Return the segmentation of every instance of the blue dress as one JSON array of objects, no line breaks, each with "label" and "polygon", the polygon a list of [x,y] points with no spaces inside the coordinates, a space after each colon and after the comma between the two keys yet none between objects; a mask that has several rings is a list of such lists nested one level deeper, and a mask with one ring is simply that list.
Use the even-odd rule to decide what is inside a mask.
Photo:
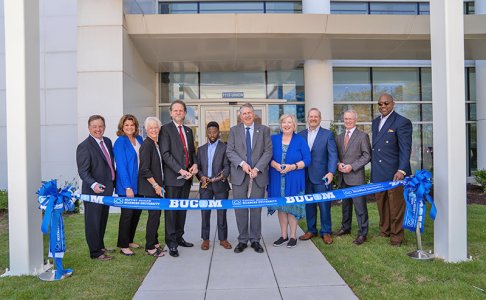
[{"label": "blue dress", "polygon": [[[283,212],[291,214],[297,219],[301,219],[305,217],[305,204],[295,204],[291,205],[279,206],[274,206],[268,207],[268,214],[272,215],[277,209]],[[286,174],[281,174],[280,185],[280,196],[285,197],[286,179]],[[285,161],[289,145],[282,144],[282,159],[281,164],[285,164]],[[298,195],[303,195],[305,191],[300,191]]]}]

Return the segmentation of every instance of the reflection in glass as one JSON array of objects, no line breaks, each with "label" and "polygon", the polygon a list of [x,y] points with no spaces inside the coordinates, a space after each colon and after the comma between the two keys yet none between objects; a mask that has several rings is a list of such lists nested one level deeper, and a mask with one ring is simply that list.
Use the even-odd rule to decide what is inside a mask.
[{"label": "reflection in glass", "polygon": [[433,121],[433,114],[432,110],[433,110],[432,104],[423,104],[422,107],[422,121]]},{"label": "reflection in glass", "polygon": [[468,103],[470,104],[465,104],[467,105],[467,109],[466,110],[468,113],[467,117],[467,121],[477,121],[476,107],[476,103]]},{"label": "reflection in glass", "polygon": [[331,2],[331,14],[367,14],[369,13],[368,8],[368,3],[364,2]]},{"label": "reflection in glass", "polygon": [[160,114],[159,118],[163,125],[164,124],[169,123],[171,120],[170,116],[169,107],[167,106],[162,106],[164,107],[160,107]]},{"label": "reflection in glass", "polygon": [[196,14],[198,13],[197,2],[189,3],[177,3],[159,2],[159,14]]},{"label": "reflection in glass", "polygon": [[467,149],[469,154],[469,158],[468,171],[469,177],[476,169],[477,171],[477,124],[475,123],[468,123],[467,126],[467,145],[468,145]]},{"label": "reflection in glass", "polygon": [[412,141],[412,148],[410,160],[412,172],[414,175],[416,170],[422,169],[422,140],[421,125],[419,124],[413,124]]},{"label": "reflection in glass", "polygon": [[284,105],[268,105],[269,112],[268,114],[269,120],[269,124],[278,124],[280,116],[284,114],[292,114],[296,116],[298,124],[299,123],[305,123],[305,107],[302,103],[302,105],[298,104],[299,105],[293,104],[288,104]]},{"label": "reflection in glass", "polygon": [[469,90],[468,97],[465,99],[472,101],[476,101],[476,73],[475,68],[467,68],[468,79],[466,87],[469,86]]},{"label": "reflection in glass", "polygon": [[187,110],[184,123],[187,126],[197,126],[199,125],[199,121],[198,114],[199,111],[197,106],[187,106]]},{"label": "reflection in glass", "polygon": [[160,74],[160,103],[169,103],[175,100],[182,100],[199,99],[199,86],[198,73],[169,73],[165,72]]},{"label": "reflection in glass", "polygon": [[205,115],[205,124],[201,124],[206,128],[207,124],[212,121],[216,121],[219,125],[219,129],[222,141],[227,142],[231,125],[230,120],[230,110],[224,110],[218,109],[220,110],[206,110]]},{"label": "reflection in glass", "polygon": [[432,101],[432,89],[431,72],[431,68],[420,68],[421,74],[421,80],[422,80],[421,84],[422,94],[422,101]]},{"label": "reflection in glass", "polygon": [[356,111],[358,115],[358,122],[371,122],[372,118],[371,110],[372,106],[373,105],[367,104],[335,104],[334,107],[334,121],[337,122],[341,122],[343,117],[344,112],[347,110],[351,110],[351,109]]},{"label": "reflection in glass", "polygon": [[333,93],[334,101],[371,101],[371,89],[370,68],[334,68],[333,77]]},{"label": "reflection in glass", "polygon": [[370,14],[376,14],[399,15],[418,15],[417,8],[417,3],[384,3],[370,2]]},{"label": "reflection in glass", "polygon": [[201,81],[200,94],[201,99],[214,99],[229,98],[264,99],[266,98],[265,77],[265,72],[206,72],[200,74]]},{"label": "reflection in glass", "polygon": [[285,99],[291,101],[304,101],[304,74],[303,69],[295,69],[297,70],[281,71],[267,71],[267,81],[268,99]]},{"label": "reflection in glass", "polygon": [[423,124],[422,127],[422,167],[427,170],[432,170],[433,168],[433,128],[432,124]]},{"label": "reflection in glass", "polygon": [[373,68],[373,92],[375,96],[375,101],[377,101],[380,95],[384,93],[390,93],[396,101],[420,101],[419,80],[419,68]]},{"label": "reflection in glass", "polygon": [[207,13],[264,13],[264,6],[263,2],[200,2],[200,14]]},{"label": "reflection in glass", "polygon": [[265,9],[266,9],[265,13],[301,13],[302,11],[302,3],[300,2],[266,2]]},{"label": "reflection in glass", "polygon": [[430,15],[430,3],[420,2],[419,3],[419,15]]},{"label": "reflection in glass", "polygon": [[396,103],[394,107],[394,109],[396,112],[409,119],[413,122],[416,122],[421,121],[420,108],[420,104],[408,104]]}]

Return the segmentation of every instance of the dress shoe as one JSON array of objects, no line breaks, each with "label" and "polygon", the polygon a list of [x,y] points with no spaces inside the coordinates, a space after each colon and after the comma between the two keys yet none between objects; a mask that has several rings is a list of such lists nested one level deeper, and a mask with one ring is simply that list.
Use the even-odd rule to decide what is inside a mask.
[{"label": "dress shoe", "polygon": [[108,261],[113,259],[113,257],[103,254],[99,256],[96,259],[100,261]]},{"label": "dress shoe", "polygon": [[169,251],[169,255],[173,257],[177,257],[179,256],[179,252],[178,252],[177,248],[170,248]]},{"label": "dress shoe", "polygon": [[220,243],[221,246],[226,249],[232,249],[232,245],[226,240],[221,240]]},{"label": "dress shoe", "polygon": [[202,244],[201,245],[201,249],[204,250],[208,250],[209,248],[209,240],[203,240]]},{"label": "dress shoe", "polygon": [[347,235],[351,233],[351,231],[346,231],[342,229],[341,229],[333,234],[336,236],[340,236]]},{"label": "dress shoe", "polygon": [[264,251],[263,247],[261,246],[259,242],[252,242],[251,245],[251,249],[252,247],[255,251],[255,252],[259,253],[263,253]]},{"label": "dress shoe", "polygon": [[359,245],[363,244],[367,239],[367,237],[365,236],[358,236],[353,242],[354,244]]},{"label": "dress shoe", "polygon": [[324,234],[322,238],[324,243],[329,245],[333,243],[333,240],[331,235],[329,234]]},{"label": "dress shoe", "polygon": [[245,243],[240,243],[242,242],[238,243],[234,250],[235,253],[240,253],[244,251],[244,249],[248,248],[247,247],[247,244]]},{"label": "dress shoe", "polygon": [[317,235],[310,232],[306,232],[305,234],[300,236],[299,239],[300,240],[308,240],[316,236]]},{"label": "dress shoe", "polygon": [[181,239],[178,241],[178,245],[184,247],[192,247],[195,245],[192,243],[188,242],[183,239]]},{"label": "dress shoe", "polygon": [[103,253],[113,253],[116,251],[113,249],[104,248],[102,249]]}]

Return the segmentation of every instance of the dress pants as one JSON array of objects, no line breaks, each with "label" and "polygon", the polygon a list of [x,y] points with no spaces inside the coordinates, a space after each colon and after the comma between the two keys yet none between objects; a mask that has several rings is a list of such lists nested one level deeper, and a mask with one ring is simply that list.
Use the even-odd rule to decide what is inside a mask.
[{"label": "dress pants", "polygon": [[[178,243],[183,237],[187,210],[164,210],[165,222],[165,240],[167,247],[172,248],[178,248]],[[192,183],[191,181],[185,181],[184,185],[180,187],[174,186],[166,186],[166,198],[177,199],[187,199],[189,196],[190,190]]]},{"label": "dress pants", "polygon": [[88,246],[90,253],[90,258],[96,258],[100,256],[104,253],[103,250],[105,248],[104,241],[104,237],[108,218],[109,210],[109,206],[90,202],[84,202],[85,233]]},{"label": "dress pants", "polygon": [[[218,240],[222,240],[227,240],[228,233],[227,220],[226,213],[227,215],[227,209],[216,209],[217,217]],[[211,182],[206,189],[200,189],[200,199],[228,199],[229,192],[227,191],[217,193],[213,190]],[[201,228],[201,238],[204,240],[209,240],[211,214],[211,210],[201,210],[202,225]]]},{"label": "dress pants", "polygon": [[[142,210],[134,209],[121,208],[121,213],[119,222],[119,226],[118,239],[117,246],[121,248],[129,248],[129,243],[133,243],[134,238]],[[120,195],[121,197],[125,197],[125,195]]]},{"label": "dress pants", "polygon": [[[354,207],[358,225],[358,236],[367,236],[368,232],[368,216],[367,205],[365,197],[362,196],[358,197],[350,198],[342,200],[342,225],[341,229],[344,231],[349,232],[351,231],[352,217],[353,203]],[[340,187],[343,188],[352,187],[352,185],[347,185],[344,181]]]},{"label": "dress pants", "polygon": [[[316,203],[306,204],[306,218],[308,230],[307,231],[316,235],[317,235],[317,208],[318,206],[320,211],[320,215],[321,229],[319,235],[322,236],[325,234],[332,234],[331,206],[331,201],[330,201]],[[306,194],[318,193],[332,190],[331,184],[327,186],[324,184],[314,184],[310,182],[306,182]]]},{"label": "dress pants", "polygon": [[[261,237],[261,214],[262,208],[244,208],[240,209],[235,209],[235,213],[238,231],[239,232],[238,241],[241,243],[247,244],[249,240],[251,243],[260,241]],[[249,176],[246,175],[242,185],[232,185],[234,199],[244,199],[248,198],[247,195],[249,183]],[[260,187],[253,181],[250,198],[263,198],[265,193],[265,188]]]},{"label": "dress pants", "polygon": [[406,205],[403,195],[403,186],[400,186],[393,189],[375,194],[375,197],[380,218],[379,226],[380,228],[380,234],[383,236],[389,236],[392,243],[398,243],[402,241],[404,236],[403,222]]}]

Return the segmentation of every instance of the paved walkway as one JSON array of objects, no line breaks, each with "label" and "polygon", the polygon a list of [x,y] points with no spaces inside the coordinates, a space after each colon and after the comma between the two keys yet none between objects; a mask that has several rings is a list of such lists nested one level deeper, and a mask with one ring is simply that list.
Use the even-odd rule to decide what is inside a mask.
[{"label": "paved walkway", "polygon": [[[155,297],[161,299],[204,299],[208,300],[225,299],[237,300],[242,299],[262,300],[283,299],[357,299],[352,291],[311,241],[299,241],[297,247],[291,249],[284,247],[272,247],[273,241],[280,236],[277,214],[267,217],[265,208],[262,213],[262,245],[266,251],[262,254],[257,253],[249,246],[244,252],[237,254],[232,250],[227,250],[220,246],[216,237],[216,214],[212,212],[211,235],[212,239],[209,251],[201,251],[200,226],[201,219],[199,211],[188,211],[184,238],[196,245],[191,248],[179,247],[180,256],[176,258],[170,257],[167,252],[165,257],[158,258],[135,295],[134,299],[149,299]],[[237,243],[237,229],[233,210],[228,210],[229,240],[234,247]],[[302,234],[300,228],[298,234]]]}]

